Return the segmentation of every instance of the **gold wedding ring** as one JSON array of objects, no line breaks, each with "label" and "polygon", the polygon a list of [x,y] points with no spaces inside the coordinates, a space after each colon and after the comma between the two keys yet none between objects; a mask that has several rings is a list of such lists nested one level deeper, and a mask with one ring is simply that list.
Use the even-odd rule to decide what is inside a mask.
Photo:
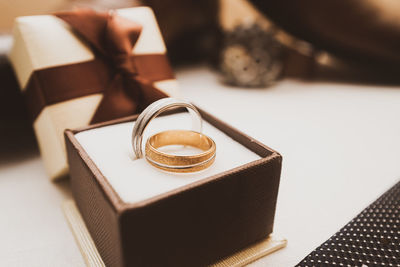
[{"label": "gold wedding ring", "polygon": [[[145,155],[148,162],[154,166],[165,171],[185,173],[190,172],[196,172],[207,168],[214,162],[216,154],[216,146],[214,141],[210,137],[198,132],[186,130],[170,130],[158,133],[148,138],[145,147]],[[192,155],[176,155],[163,152],[158,149],[161,147],[168,146],[171,145],[181,145],[194,147],[204,151],[200,153]]]},{"label": "gold wedding ring", "polygon": [[[207,136],[201,133],[202,127],[202,121],[201,114],[194,105],[187,101],[173,98],[164,98],[150,104],[137,118],[132,131],[132,145],[133,151],[137,159],[143,158],[142,146],[143,134],[150,122],[160,114],[167,110],[175,108],[186,108],[192,116],[193,122],[193,127],[196,131],[182,130],[171,130],[158,133],[152,136],[147,140],[145,148],[145,157],[149,163],[158,168],[166,171],[183,173],[200,171],[208,167],[214,162],[216,154],[216,146],[214,141]],[[179,155],[169,154],[159,150],[160,147],[168,146],[171,145],[181,145],[194,147],[203,151],[193,155]]]}]

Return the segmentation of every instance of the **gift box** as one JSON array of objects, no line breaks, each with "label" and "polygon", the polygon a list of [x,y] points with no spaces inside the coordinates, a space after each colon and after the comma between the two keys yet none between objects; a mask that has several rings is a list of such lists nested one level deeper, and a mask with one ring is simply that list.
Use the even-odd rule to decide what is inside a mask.
[{"label": "gift box", "polygon": [[[215,141],[217,148],[217,154],[214,164],[207,169],[196,173],[180,174],[165,172],[153,167],[144,159],[134,159],[130,141],[135,118],[131,117],[98,124],[78,130],[66,130],[65,135],[73,195],[80,213],[99,253],[106,266],[203,266],[217,261],[269,236],[272,231],[281,169],[282,158],[280,154],[200,109],[204,121],[203,132]],[[173,113],[155,118],[145,131],[145,138],[154,133],[168,129],[185,129],[187,113],[178,110]]]},{"label": "gift box", "polygon": [[[25,97],[46,170],[52,179],[62,177],[68,172],[63,133],[66,128],[78,128],[93,123],[136,114],[152,101],[170,95],[177,95],[177,84],[167,59],[165,46],[152,10],[147,7],[137,7],[117,10],[109,13],[98,13],[88,10],[76,11],[75,17],[67,12],[51,15],[20,17],[16,19],[14,30],[14,43],[9,56],[20,86]],[[124,58],[120,58],[124,53],[129,54]]]}]

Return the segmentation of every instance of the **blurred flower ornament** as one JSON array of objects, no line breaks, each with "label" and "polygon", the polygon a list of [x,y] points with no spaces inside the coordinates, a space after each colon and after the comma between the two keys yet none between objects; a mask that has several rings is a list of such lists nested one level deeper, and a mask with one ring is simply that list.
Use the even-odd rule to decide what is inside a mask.
[{"label": "blurred flower ornament", "polygon": [[256,23],[242,24],[235,27],[231,30],[225,32],[220,54],[220,69],[224,81],[229,84],[236,86],[249,87],[265,87],[271,85],[281,77],[283,66],[284,49],[280,42],[275,37],[275,32],[272,27],[265,29]]}]

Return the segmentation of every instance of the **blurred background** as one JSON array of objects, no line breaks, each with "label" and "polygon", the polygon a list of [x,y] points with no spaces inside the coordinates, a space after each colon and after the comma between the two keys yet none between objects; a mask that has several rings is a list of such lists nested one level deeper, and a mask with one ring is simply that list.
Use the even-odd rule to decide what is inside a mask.
[{"label": "blurred background", "polygon": [[[300,3],[284,0],[205,0],[201,1],[187,0],[57,0],[0,0],[0,79],[3,88],[0,92],[0,118],[2,122],[1,136],[13,136],[27,144],[17,147],[24,151],[30,144],[34,144],[29,123],[20,123],[27,121],[23,101],[10,65],[6,56],[11,46],[13,20],[18,16],[44,14],[81,7],[103,10],[145,5],[153,8],[166,43],[170,60],[176,69],[183,68],[188,65],[205,64],[219,75],[221,83],[242,88],[267,88],[287,78],[311,81],[332,81],[337,83],[380,84],[397,85],[399,80],[400,50],[400,3],[396,0],[305,0]],[[2,150],[15,152],[15,146],[5,138],[0,138]]]},{"label": "blurred background", "polygon": [[[12,29],[14,19],[18,16],[46,14],[78,7],[91,8],[102,11],[112,9],[144,5],[152,7],[155,13],[167,46],[169,58],[175,69],[183,69],[188,66],[202,64],[213,70],[218,75],[220,83],[239,88],[268,88],[287,78],[317,82],[394,85],[399,83],[400,49],[400,3],[396,0],[325,0],[305,0],[300,3],[284,0],[205,0],[201,1],[187,0],[58,0],[0,0],[0,78],[2,89],[0,93],[0,116],[1,124],[0,143],[2,150],[11,153],[1,153],[2,157],[7,154],[7,161],[12,160],[14,154],[19,157],[28,153],[35,144],[30,124],[27,119],[24,103],[7,56],[12,43]],[[21,145],[16,147],[14,142],[7,141],[10,137],[20,140]]]},{"label": "blurred background", "polygon": [[[304,78],[310,78],[315,70],[313,63],[325,65],[339,65],[343,70],[341,79],[356,79],[365,78],[365,72],[371,72],[373,77],[368,76],[370,81],[388,82],[397,76],[400,54],[398,50],[400,30],[400,4],[395,0],[343,0],[339,1],[329,0],[322,3],[317,0],[302,0],[301,4],[286,0],[214,0],[194,1],[174,0],[170,1],[150,0],[37,0],[30,1],[15,0],[0,0],[0,32],[4,36],[11,32],[14,18],[18,16],[45,14],[77,7],[85,7],[103,10],[142,5],[151,6],[155,12],[168,48],[170,58],[175,65],[207,61],[222,73],[225,82],[245,86],[265,86],[285,76],[294,76]],[[0,44],[3,53],[10,41],[3,40]]]}]

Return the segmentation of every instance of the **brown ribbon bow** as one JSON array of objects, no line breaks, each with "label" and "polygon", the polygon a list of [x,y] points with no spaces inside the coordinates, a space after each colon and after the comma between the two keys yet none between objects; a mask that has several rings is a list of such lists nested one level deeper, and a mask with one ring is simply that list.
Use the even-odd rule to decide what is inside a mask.
[{"label": "brown ribbon bow", "polygon": [[165,54],[132,55],[132,51],[140,35],[142,29],[141,25],[112,13],[98,13],[91,10],[79,9],[71,12],[56,13],[56,16],[67,22],[79,36],[91,46],[96,57],[91,61],[44,69],[35,71],[28,83],[26,95],[30,107],[33,112],[34,119],[38,116],[41,110],[47,105],[94,93],[103,93],[103,97],[90,123],[96,123],[138,113],[151,103],[167,95],[153,86],[152,82],[174,78]]}]

